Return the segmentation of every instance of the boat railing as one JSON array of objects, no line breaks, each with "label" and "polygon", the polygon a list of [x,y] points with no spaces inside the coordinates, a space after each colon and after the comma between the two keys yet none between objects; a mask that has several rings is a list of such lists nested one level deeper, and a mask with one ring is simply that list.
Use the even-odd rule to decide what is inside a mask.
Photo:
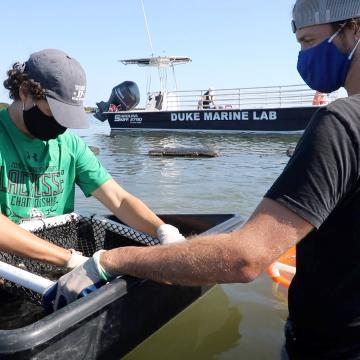
[{"label": "boat railing", "polygon": [[[286,86],[252,87],[253,88],[237,88],[217,89],[213,90],[213,104],[210,104],[210,108],[223,109],[235,109],[268,108],[303,107],[323,104],[315,104],[314,99],[316,92],[305,85],[288,85]],[[168,91],[163,93],[155,92],[148,94],[148,98],[155,98],[160,96],[162,100],[160,105],[148,104],[147,109],[150,110],[155,107],[159,110],[191,110],[202,109],[204,100],[208,89],[200,89],[196,90],[188,90]],[[330,94],[322,94],[326,101],[324,102],[330,102],[337,98],[337,93]]]}]

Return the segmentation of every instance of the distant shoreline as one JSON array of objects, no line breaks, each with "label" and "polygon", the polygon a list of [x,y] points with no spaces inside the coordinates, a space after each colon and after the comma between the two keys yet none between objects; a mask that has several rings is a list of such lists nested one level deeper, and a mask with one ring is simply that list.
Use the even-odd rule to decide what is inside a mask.
[{"label": "distant shoreline", "polygon": [[[95,113],[96,109],[95,107],[84,107],[86,113]],[[0,109],[5,108],[6,108],[10,105],[7,103],[0,102]]]}]

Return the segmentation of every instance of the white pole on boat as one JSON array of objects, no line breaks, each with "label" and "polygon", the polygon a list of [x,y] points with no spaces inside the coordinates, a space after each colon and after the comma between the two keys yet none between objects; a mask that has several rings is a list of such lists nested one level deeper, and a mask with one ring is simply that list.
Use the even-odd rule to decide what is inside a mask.
[{"label": "white pole on boat", "polygon": [[0,277],[1,277],[12,282],[31,290],[35,292],[43,295],[46,291],[48,289],[55,284],[55,282],[19,268],[14,266],[0,261]]},{"label": "white pole on boat", "polygon": [[143,14],[144,18],[145,24],[146,29],[149,41],[151,50],[151,56],[154,56],[154,51],[151,37],[148,24],[146,15],[145,10],[144,3],[143,5],[143,0],[140,0],[142,7]]},{"label": "white pole on boat", "polygon": [[[151,36],[148,23],[144,5],[143,0],[140,0],[141,5],[144,19],[146,29],[150,46],[151,50],[151,57],[154,57],[154,50]],[[163,92],[165,88],[165,86],[163,82],[163,78],[161,72],[160,66],[159,65],[157,66],[160,84],[160,90]],[[150,92],[150,85],[149,88],[146,92]]]},{"label": "white pole on boat", "polygon": [[178,86],[176,77],[175,73],[174,64],[171,65],[172,69],[173,77],[175,85],[175,90],[177,90]]}]

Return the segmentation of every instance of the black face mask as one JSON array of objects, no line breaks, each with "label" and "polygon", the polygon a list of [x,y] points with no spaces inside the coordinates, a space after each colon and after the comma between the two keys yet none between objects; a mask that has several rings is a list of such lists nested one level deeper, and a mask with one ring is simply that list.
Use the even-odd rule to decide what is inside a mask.
[{"label": "black face mask", "polygon": [[46,141],[57,138],[61,134],[65,132],[67,128],[59,124],[53,117],[45,115],[36,105],[28,110],[23,110],[23,117],[25,125],[30,133],[35,137],[41,140]]}]

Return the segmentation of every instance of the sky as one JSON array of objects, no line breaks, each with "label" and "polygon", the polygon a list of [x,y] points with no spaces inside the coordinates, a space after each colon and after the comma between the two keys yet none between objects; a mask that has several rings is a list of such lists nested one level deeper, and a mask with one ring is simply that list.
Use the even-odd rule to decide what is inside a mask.
[{"label": "sky", "polygon": [[[60,1],[38,0],[0,0],[1,20],[0,24],[2,45],[0,56],[0,80],[5,80],[7,71],[15,61],[26,61],[31,53],[46,48],[55,48],[63,50],[80,62],[84,68],[87,76],[87,91],[84,104],[91,107],[101,100],[107,100],[113,87],[126,80],[136,81],[140,90],[141,102],[146,98],[147,82],[150,74],[153,87],[151,90],[157,90],[158,78],[156,71],[134,65],[124,65],[117,60],[153,56],[189,56],[193,62],[175,67],[177,90],[217,88],[232,88],[302,84],[303,82],[296,69],[299,46],[291,29],[291,11],[294,0],[183,0],[179,1],[163,0],[143,0],[152,45],[151,49],[140,0],[64,0]],[[7,91],[1,85],[0,92],[0,102],[10,102]],[[174,90],[174,83],[169,80],[167,89]]]}]

